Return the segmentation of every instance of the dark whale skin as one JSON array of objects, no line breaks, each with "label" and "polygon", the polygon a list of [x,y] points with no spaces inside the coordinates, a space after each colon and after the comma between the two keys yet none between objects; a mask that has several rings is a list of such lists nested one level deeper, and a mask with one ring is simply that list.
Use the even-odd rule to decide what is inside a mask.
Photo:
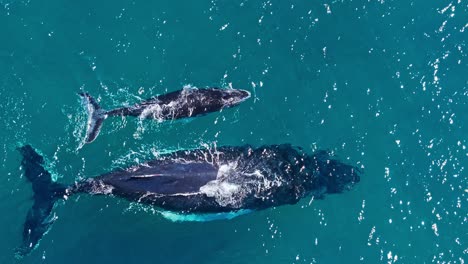
[{"label": "dark whale skin", "polygon": [[113,116],[129,116],[138,117],[142,119],[153,119],[162,122],[166,120],[172,120],[195,117],[218,111],[236,106],[250,98],[250,94],[247,90],[235,89],[205,88],[201,89],[195,88],[185,88],[183,89],[164,94],[148,99],[136,104],[107,111],[101,108],[98,102],[89,93],[79,93],[85,103],[88,113],[88,119],[85,143],[90,143],[96,139],[99,134],[104,120]]},{"label": "dark whale skin", "polygon": [[167,210],[188,213],[205,213],[228,212],[243,209],[258,210],[285,204],[295,204],[304,196],[312,195],[320,199],[327,193],[338,193],[349,189],[360,180],[359,172],[356,168],[333,159],[324,151],[309,155],[301,149],[285,144],[283,145],[273,145],[254,148],[250,146],[230,147],[222,147],[210,150],[206,149],[179,151],[162,156],[157,159],[125,169],[120,169],[87,180],[66,189],[70,195],[75,193],[110,194],[142,203],[153,205]]},{"label": "dark whale skin", "polygon": [[184,150],[162,155],[157,158],[128,168],[114,170],[96,177],[86,179],[68,186],[52,181],[51,175],[45,168],[45,159],[27,144],[19,149],[23,157],[21,164],[26,178],[32,185],[34,202],[26,217],[23,230],[23,242],[17,251],[17,256],[22,257],[28,254],[34,249],[56,219],[52,213],[55,202],[75,194],[110,195],[153,206],[193,220],[195,215],[208,215],[212,219],[220,219],[219,214],[226,214],[228,219],[244,213],[287,204],[295,204],[302,198],[312,195],[317,199],[322,199],[328,194],[340,193],[349,190],[360,181],[360,171],[355,167],[334,159],[327,151],[319,151],[309,155],[301,149],[288,144],[264,146],[257,148],[251,146],[223,147],[212,149],[204,149]]}]

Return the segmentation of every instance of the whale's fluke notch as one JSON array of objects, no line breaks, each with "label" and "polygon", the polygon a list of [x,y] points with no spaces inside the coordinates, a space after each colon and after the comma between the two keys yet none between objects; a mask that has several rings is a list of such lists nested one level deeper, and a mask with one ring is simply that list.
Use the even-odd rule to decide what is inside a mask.
[{"label": "whale's fluke notch", "polygon": [[106,112],[102,109],[94,98],[87,93],[78,93],[83,99],[86,104],[87,109],[88,113],[88,118],[86,134],[85,143],[90,143],[94,141],[99,134],[103,123],[107,116]]},{"label": "whale's fluke notch", "polygon": [[38,244],[43,235],[48,231],[50,227],[56,219],[51,213],[55,203],[59,199],[64,197],[66,188],[62,185],[52,181],[51,175],[44,167],[44,158],[39,154],[29,145],[26,145],[18,149],[23,157],[21,164],[27,179],[32,184],[33,194],[33,207],[28,211],[24,225],[23,232],[23,238],[22,245],[16,249],[16,256],[19,258],[23,257],[30,253]]}]

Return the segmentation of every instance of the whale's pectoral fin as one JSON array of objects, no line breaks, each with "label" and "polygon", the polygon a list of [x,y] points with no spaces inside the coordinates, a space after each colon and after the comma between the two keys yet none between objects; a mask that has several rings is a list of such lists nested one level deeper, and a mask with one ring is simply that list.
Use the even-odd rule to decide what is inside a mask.
[{"label": "whale's pectoral fin", "polygon": [[23,239],[22,246],[17,249],[16,256],[20,258],[28,254],[38,245],[41,238],[49,229],[52,224],[57,218],[51,214],[55,203],[58,199],[64,197],[66,189],[63,185],[53,182],[50,173],[44,169],[44,158],[36,152],[29,144],[20,148],[19,150],[23,157],[22,166],[25,176],[32,185],[33,193],[34,191],[33,200],[34,200],[32,208],[28,212],[23,229]]},{"label": "whale's pectoral fin", "polygon": [[106,112],[102,110],[102,109],[99,105],[96,100],[87,93],[78,93],[83,98],[87,108],[88,114],[88,118],[86,136],[85,143],[90,143],[95,140],[99,133],[103,123],[107,116]]}]

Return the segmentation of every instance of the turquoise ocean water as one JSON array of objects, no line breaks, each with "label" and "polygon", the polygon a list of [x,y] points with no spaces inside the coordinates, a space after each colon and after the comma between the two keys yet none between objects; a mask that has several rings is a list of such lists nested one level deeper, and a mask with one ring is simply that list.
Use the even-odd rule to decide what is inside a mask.
[{"label": "turquoise ocean water", "polygon": [[[440,1],[415,0],[405,1],[391,0],[245,1],[33,1],[0,0],[0,173],[0,263],[378,263],[463,263],[468,261],[468,183],[467,179],[468,147],[468,2],[464,0]],[[364,174],[356,188],[347,193],[329,196],[321,201],[304,200],[297,205],[274,208],[241,216],[228,221],[200,222],[171,222],[152,210],[112,197],[77,196],[58,204],[54,211],[57,219],[53,227],[30,256],[20,260],[14,258],[14,248],[20,244],[23,221],[31,204],[32,189],[22,174],[19,154],[14,148],[27,143],[32,144],[44,154],[58,181],[68,183],[142,161],[171,150],[226,145],[292,143],[308,150],[329,149],[344,161],[363,168]],[[87,91],[99,99],[103,107],[110,108],[178,89],[188,85],[199,87],[218,86],[248,89],[254,97],[238,107],[191,120],[161,123],[118,118],[108,119],[96,141],[81,148],[87,116],[76,92]]]}]

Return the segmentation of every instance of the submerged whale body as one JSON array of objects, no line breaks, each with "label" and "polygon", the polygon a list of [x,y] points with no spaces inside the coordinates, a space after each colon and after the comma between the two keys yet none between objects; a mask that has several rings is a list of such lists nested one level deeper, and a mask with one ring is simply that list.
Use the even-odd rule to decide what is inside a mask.
[{"label": "submerged whale body", "polygon": [[238,89],[230,89],[208,88],[201,89],[193,88],[184,88],[184,89],[157,96],[143,101],[132,106],[119,108],[107,111],[102,109],[95,99],[87,93],[80,93],[86,103],[89,115],[85,143],[90,143],[95,140],[99,133],[103,122],[107,117],[114,116],[130,116],[139,117],[145,119],[155,119],[159,121],[171,120],[199,116],[226,108],[236,106],[250,97],[250,92]]},{"label": "submerged whale body", "polygon": [[320,151],[308,156],[302,149],[287,144],[265,146],[254,148],[250,146],[222,147],[214,150],[204,149],[177,151],[129,168],[116,170],[66,186],[52,181],[50,173],[44,169],[44,159],[29,144],[19,149],[23,156],[22,165],[26,177],[32,184],[34,195],[34,204],[27,216],[24,226],[23,243],[18,252],[20,256],[26,255],[37,246],[38,242],[54,221],[50,216],[55,201],[76,194],[83,193],[97,195],[112,195],[140,203],[151,205],[166,211],[165,216],[170,218],[177,214],[189,220],[198,215],[211,215],[211,220],[218,219],[222,212],[229,218],[248,212],[286,204],[296,204],[301,198],[311,195],[320,200],[327,194],[340,193],[351,189],[360,179],[360,172],[357,168],[334,159],[326,151]]}]

